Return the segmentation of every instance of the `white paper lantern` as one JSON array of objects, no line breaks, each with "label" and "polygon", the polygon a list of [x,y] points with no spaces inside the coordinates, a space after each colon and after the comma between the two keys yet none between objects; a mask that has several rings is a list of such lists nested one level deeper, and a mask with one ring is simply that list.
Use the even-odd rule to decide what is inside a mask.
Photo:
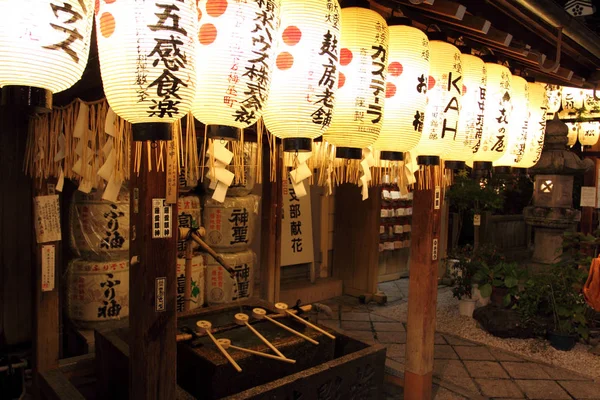
[{"label": "white paper lantern", "polygon": [[311,140],[320,137],[328,128],[332,119],[338,82],[340,42],[340,10],[337,0],[281,0],[281,24],[276,66],[273,71],[271,88],[268,101],[263,114],[265,125],[274,136],[282,139],[285,151],[311,151]]},{"label": "white paper lantern", "polygon": [[[584,106],[585,110],[583,116],[587,118],[596,118],[600,116],[600,100],[596,100],[594,96],[594,89],[585,89],[584,92]],[[600,89],[596,93],[596,97],[600,97]]]},{"label": "white paper lantern", "polygon": [[[141,0],[117,1],[100,1],[96,21],[100,67],[104,89],[108,103],[116,114],[134,125],[134,140],[170,139],[170,124],[186,115],[190,109],[194,94],[196,77],[195,70],[195,51],[196,11],[194,0],[167,0],[155,3]],[[141,134],[144,127],[153,129]],[[136,128],[140,128],[139,134],[136,138]],[[161,125],[147,125],[159,122]]]},{"label": "white paper lantern", "polygon": [[386,22],[377,12],[361,7],[348,7],[341,10],[340,69],[336,106],[330,127],[323,135],[324,139],[337,147],[336,153],[339,158],[362,158],[361,149],[372,145],[378,138],[384,118],[385,84],[387,75],[388,53],[388,28]]},{"label": "white paper lantern", "polygon": [[463,82],[461,104],[461,108],[459,118],[457,139],[443,152],[442,157],[446,162],[446,168],[451,169],[460,169],[464,168],[464,162],[470,162],[480,146],[483,133],[483,129],[487,76],[485,64],[480,58],[470,54],[470,48],[468,53],[461,54],[461,59]]},{"label": "white paper lantern", "polygon": [[567,139],[568,137],[568,141],[567,146],[569,147],[573,147],[576,143],[578,139],[578,134],[580,126],[580,123],[567,122],[566,124],[569,129]]},{"label": "white paper lantern", "polygon": [[563,87],[562,90],[562,98],[561,96],[562,110],[561,115],[565,117],[576,114],[579,109],[583,108],[584,104],[584,98],[585,90],[580,88],[570,87]]},{"label": "white paper lantern", "polygon": [[512,95],[512,109],[507,138],[507,149],[505,154],[493,163],[493,167],[512,167],[517,165],[524,157],[529,125],[529,94],[528,83],[524,78],[517,76],[513,76],[511,89]]},{"label": "white paper lantern", "polygon": [[430,51],[430,69],[428,83],[428,102],[423,123],[423,130],[420,141],[415,149],[420,164],[439,164],[440,157],[448,147],[453,145],[454,140],[464,140],[464,133],[462,138],[458,137],[458,125],[463,86],[461,56],[460,50],[453,45],[441,40],[434,40],[430,37],[429,47]]},{"label": "white paper lantern", "polygon": [[540,159],[544,144],[546,124],[546,116],[548,108],[548,100],[545,85],[541,83],[529,82],[529,119],[527,136],[527,140],[524,157],[515,167],[522,168],[532,168]]},{"label": "white paper lantern", "polygon": [[512,96],[511,89],[512,74],[508,68],[494,62],[486,62],[487,79],[485,112],[484,123],[484,130],[480,148],[474,156],[474,169],[491,169],[490,164],[503,156],[507,149],[508,136],[510,125],[510,116],[512,108],[511,101]]},{"label": "white paper lantern", "polygon": [[[194,117],[209,127],[211,136],[233,138],[237,137],[237,129],[243,129],[255,123],[261,116],[268,98],[271,83],[279,24],[280,0],[248,1],[222,0],[198,0],[199,29],[198,31],[197,64],[198,81],[196,95],[192,109]],[[283,67],[291,66],[289,57],[280,56],[276,63]]]},{"label": "white paper lantern", "polygon": [[47,90],[53,93],[60,92],[74,85],[81,77],[87,63],[93,22],[94,2],[90,0],[63,0],[59,1],[43,0],[0,0],[0,8],[5,16],[0,26],[0,86],[27,86]]},{"label": "white paper lantern", "polygon": [[429,42],[425,33],[419,29],[406,25],[409,21],[405,19],[396,18],[389,21],[389,52],[388,73],[386,85],[385,115],[379,137],[373,146],[381,152],[380,159],[389,160],[397,160],[402,158],[402,153],[410,150],[416,146],[420,140],[423,126],[422,120],[424,116],[427,100],[426,96],[429,68]]},{"label": "white paper lantern", "polygon": [[548,104],[548,111],[546,115],[546,119],[553,119],[555,113],[559,112],[561,107],[562,99],[562,86],[557,85],[545,84],[546,92],[547,90]]},{"label": "white paper lantern", "polygon": [[582,146],[594,146],[598,141],[600,137],[600,122],[596,121],[590,121],[586,122],[581,122],[578,132],[578,137],[579,141]]}]

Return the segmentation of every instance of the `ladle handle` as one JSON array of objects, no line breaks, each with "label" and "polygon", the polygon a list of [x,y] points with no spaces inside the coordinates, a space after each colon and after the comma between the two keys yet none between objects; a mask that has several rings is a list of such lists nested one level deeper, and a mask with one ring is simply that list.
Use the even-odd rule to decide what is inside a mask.
[{"label": "ladle handle", "polygon": [[335,336],[313,324],[307,321],[293,313],[292,313],[287,310],[285,310],[288,314],[295,318],[302,323],[322,333],[332,339],[335,339]]},{"label": "ladle handle", "polygon": [[281,357],[286,358],[279,350],[262,335],[253,327],[247,322],[245,322],[246,326],[257,336],[272,350]]},{"label": "ladle handle", "polygon": [[208,329],[207,333],[218,348],[221,352],[233,366],[237,371],[238,372],[242,372],[241,368],[236,362],[222,346],[216,339]]},{"label": "ladle handle", "polygon": [[268,316],[265,316],[265,318],[278,326],[294,334],[315,345],[319,345],[319,342],[283,324],[275,320]]},{"label": "ladle handle", "polygon": [[293,364],[296,363],[296,360],[290,359],[285,357],[281,357],[248,349],[232,345],[229,346],[229,347],[239,351],[241,351],[245,352],[259,356],[277,360]]}]

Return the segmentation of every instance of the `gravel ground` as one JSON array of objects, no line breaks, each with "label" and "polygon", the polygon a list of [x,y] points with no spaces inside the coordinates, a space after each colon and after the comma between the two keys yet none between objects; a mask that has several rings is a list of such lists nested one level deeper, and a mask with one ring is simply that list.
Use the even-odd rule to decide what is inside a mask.
[{"label": "gravel ground", "polygon": [[[600,357],[589,352],[590,346],[578,343],[573,350],[567,352],[559,351],[551,347],[547,341],[540,339],[505,339],[494,337],[479,327],[474,319],[460,315],[458,309],[458,300],[452,297],[451,288],[439,288],[438,293],[437,316],[437,331],[455,335],[485,345],[507,350],[527,358],[558,366],[592,377],[596,380],[600,379]],[[379,308],[372,311],[376,314],[404,322],[407,322],[407,302],[398,305]]]}]

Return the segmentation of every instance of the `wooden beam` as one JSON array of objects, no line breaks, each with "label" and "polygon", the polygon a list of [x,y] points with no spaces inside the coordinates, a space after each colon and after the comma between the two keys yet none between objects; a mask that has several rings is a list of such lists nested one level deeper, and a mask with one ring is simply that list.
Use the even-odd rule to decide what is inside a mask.
[{"label": "wooden beam", "polygon": [[283,195],[282,190],[282,178],[283,162],[281,156],[282,152],[277,150],[277,169],[275,182],[270,182],[271,160],[271,154],[269,146],[263,146],[263,165],[261,211],[261,248],[260,252],[261,268],[261,288],[262,298],[270,302],[275,302],[279,300],[280,286],[280,272],[281,224]]},{"label": "wooden beam", "polygon": [[510,44],[513,38],[512,34],[505,32],[502,31],[493,27],[491,27],[486,36],[489,39],[493,41],[501,44],[507,47],[511,45]]},{"label": "wooden beam", "polygon": [[[136,148],[135,143],[131,146],[130,217],[131,240],[130,245],[130,344],[129,393],[131,399],[159,400],[176,398],[176,274],[177,203],[170,205],[170,218],[172,224],[166,232],[164,217],[159,225],[157,234],[164,237],[155,237],[154,216],[169,209],[162,203],[167,195],[166,172],[156,171],[155,150],[168,160],[167,146],[148,149],[147,142],[142,142],[140,174],[135,171]],[[148,156],[152,159],[152,172],[148,167]]]},{"label": "wooden beam", "polygon": [[409,277],[409,288],[405,380],[405,399],[409,400],[426,399],[431,399],[436,311],[441,222],[442,197],[440,188],[433,187],[429,189],[415,190],[413,204],[411,254]]},{"label": "wooden beam", "polygon": [[409,7],[421,10],[428,13],[436,14],[445,16],[460,20],[462,20],[466,13],[466,7],[459,3],[453,1],[445,0],[437,0],[432,4],[414,4],[409,1],[411,0],[396,0],[401,4],[403,4]]}]

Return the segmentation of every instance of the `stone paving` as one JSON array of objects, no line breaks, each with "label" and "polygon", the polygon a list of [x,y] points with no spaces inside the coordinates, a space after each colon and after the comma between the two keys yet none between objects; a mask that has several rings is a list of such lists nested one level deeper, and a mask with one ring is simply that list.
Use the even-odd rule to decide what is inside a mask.
[{"label": "stone paving", "polygon": [[[439,400],[464,399],[600,399],[600,384],[585,376],[560,368],[528,360],[511,353],[442,333],[436,333],[434,355],[434,399]],[[373,313],[382,307],[374,304],[367,305],[359,304],[357,299],[347,296],[343,296],[323,302],[332,308],[333,315],[329,316],[324,313],[314,314],[313,319],[324,325],[340,330],[352,337],[370,343],[381,343],[387,346],[386,373],[402,378],[404,371],[406,336],[406,324]],[[388,296],[388,302],[396,303],[408,300],[408,279],[380,285]],[[385,399],[399,399],[402,390],[387,384],[384,391]]]}]

